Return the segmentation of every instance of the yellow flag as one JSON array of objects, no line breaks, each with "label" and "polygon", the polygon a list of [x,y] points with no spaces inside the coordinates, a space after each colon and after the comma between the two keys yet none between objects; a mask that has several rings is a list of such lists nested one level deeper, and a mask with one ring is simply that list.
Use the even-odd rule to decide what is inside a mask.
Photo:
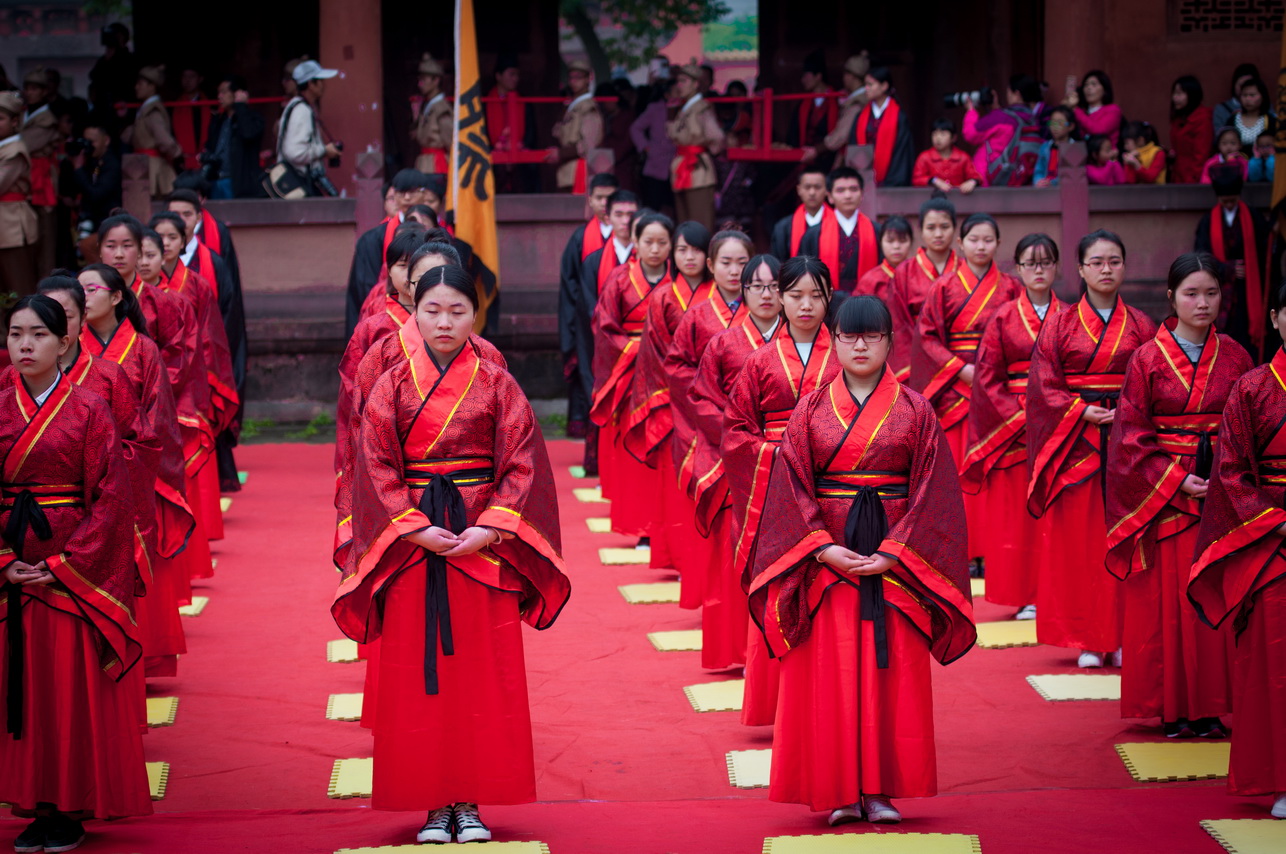
[{"label": "yellow flag", "polygon": [[469,272],[474,275],[479,299],[479,308],[474,331],[481,332],[489,326],[494,331],[498,320],[498,245],[496,229],[494,180],[478,62],[473,0],[456,0],[455,120],[453,147],[455,155],[451,160],[451,192],[455,207],[455,237],[471,246],[472,256]]}]

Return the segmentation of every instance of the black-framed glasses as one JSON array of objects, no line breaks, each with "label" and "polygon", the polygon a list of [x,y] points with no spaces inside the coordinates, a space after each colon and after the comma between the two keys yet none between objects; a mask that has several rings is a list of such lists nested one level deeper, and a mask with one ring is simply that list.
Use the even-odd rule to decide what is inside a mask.
[{"label": "black-framed glasses", "polygon": [[1019,262],[1018,267],[1024,270],[1030,271],[1039,270],[1047,270],[1055,268],[1057,262],[1050,260],[1044,260],[1042,261],[1033,261]]},{"label": "black-framed glasses", "polygon": [[757,293],[761,294],[768,293],[774,290],[779,286],[776,280],[769,283],[752,283],[743,285],[743,289],[748,293]]},{"label": "black-framed glasses", "polygon": [[854,345],[860,339],[869,344],[876,344],[885,339],[889,333],[882,332],[850,333],[838,332],[835,335],[835,339],[840,343],[848,345]]},{"label": "black-framed glasses", "polygon": [[1086,260],[1082,265],[1087,268],[1093,270],[1101,270],[1107,268],[1114,270],[1122,269],[1124,265],[1124,259],[1118,256],[1114,256],[1109,258],[1093,257]]}]

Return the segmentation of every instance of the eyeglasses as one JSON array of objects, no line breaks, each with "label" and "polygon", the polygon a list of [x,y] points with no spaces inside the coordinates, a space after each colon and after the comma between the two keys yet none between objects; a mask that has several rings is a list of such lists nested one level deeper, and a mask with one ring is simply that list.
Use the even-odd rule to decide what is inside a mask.
[{"label": "eyeglasses", "polygon": [[1102,270],[1106,268],[1114,270],[1122,269],[1124,262],[1123,258],[1118,256],[1114,256],[1109,258],[1095,257],[1090,258],[1083,262],[1082,266],[1092,270]]},{"label": "eyeglasses", "polygon": [[82,287],[85,293],[103,292],[110,291],[110,287],[98,285],[83,285]]},{"label": "eyeglasses", "polygon": [[763,294],[768,293],[776,289],[779,284],[775,281],[768,283],[755,283],[743,285],[743,289],[748,293],[752,294],[756,293]]},{"label": "eyeglasses", "polygon": [[1017,267],[1028,271],[1052,269],[1056,267],[1056,262],[1051,260],[1047,261],[1036,261],[1020,262]]},{"label": "eyeglasses", "polygon": [[835,339],[840,343],[848,345],[854,345],[860,339],[869,344],[876,344],[885,339],[889,333],[881,332],[851,333],[845,333],[841,332],[835,334]]}]

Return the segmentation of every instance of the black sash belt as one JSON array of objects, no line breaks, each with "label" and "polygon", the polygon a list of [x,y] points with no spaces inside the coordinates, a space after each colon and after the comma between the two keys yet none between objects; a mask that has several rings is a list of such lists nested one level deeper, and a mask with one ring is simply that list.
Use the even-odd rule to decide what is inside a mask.
[{"label": "black sash belt", "polygon": [[[1156,432],[1160,436],[1198,436],[1197,446],[1195,452],[1194,474],[1199,478],[1208,479],[1212,470],[1213,460],[1213,437],[1217,435],[1217,430],[1207,431],[1183,428],[1158,428]],[[1183,453],[1180,451],[1175,451],[1167,448],[1168,453]]]},{"label": "black sash belt", "polygon": [[[859,486],[852,502],[845,522],[845,537],[848,548],[863,556],[871,556],[877,551],[888,530],[888,520],[877,487]],[[885,604],[883,592],[883,578],[879,575],[861,576],[859,581],[860,619],[873,621],[877,668],[888,669],[889,658]]]},{"label": "black sash belt", "polygon": [[[425,636],[424,673],[425,693],[432,696],[439,693],[437,666],[438,641],[440,636],[443,655],[454,655],[448,588],[446,558],[428,551],[425,599]],[[464,530],[466,519],[464,503],[458,487],[449,475],[434,474],[429,476],[418,507],[433,525],[457,533]]]},{"label": "black sash belt", "polygon": [[[1100,458],[1100,483],[1102,499],[1105,506],[1107,502],[1106,491],[1106,465],[1108,446],[1111,428],[1111,423],[1098,424],[1100,443],[1098,451]],[[1101,405],[1110,410],[1116,409],[1115,404],[1120,396],[1120,390],[1086,390],[1078,393],[1084,402]]]},{"label": "black sash belt", "polygon": [[[6,584],[7,602],[6,627],[7,655],[6,710],[7,732],[17,739],[22,739],[24,721],[25,677],[25,637],[22,620],[23,608],[22,585]],[[14,502],[4,532],[5,541],[11,545],[16,556],[21,560],[26,536],[29,530],[39,539],[48,540],[52,535],[51,527],[37,496],[28,489],[15,493],[5,490],[5,498]]]}]

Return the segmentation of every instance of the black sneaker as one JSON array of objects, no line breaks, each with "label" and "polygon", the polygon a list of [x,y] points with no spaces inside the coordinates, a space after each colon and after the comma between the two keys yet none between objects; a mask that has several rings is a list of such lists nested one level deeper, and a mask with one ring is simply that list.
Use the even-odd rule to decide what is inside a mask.
[{"label": "black sneaker", "polygon": [[448,805],[429,812],[426,823],[417,834],[416,841],[420,843],[445,844],[452,841],[453,823],[453,805]]},{"label": "black sneaker", "polygon": [[478,805],[471,803],[464,802],[455,804],[455,829],[456,841],[461,843],[490,841],[492,837],[490,829],[480,820]]},{"label": "black sneaker", "polygon": [[18,854],[33,854],[44,850],[47,829],[50,819],[42,816],[34,819],[14,841],[14,851]]},{"label": "black sneaker", "polygon": [[1170,722],[1163,722],[1163,732],[1166,737],[1171,739],[1178,738],[1190,738],[1194,737],[1195,733],[1190,722],[1185,718],[1181,718],[1176,721]]},{"label": "black sneaker", "polygon": [[1227,738],[1231,730],[1217,717],[1207,717],[1198,719],[1190,724],[1197,738],[1220,739]]},{"label": "black sneaker", "polygon": [[53,853],[70,851],[80,846],[86,835],[82,822],[73,820],[60,815],[51,818],[45,834],[44,851]]}]

